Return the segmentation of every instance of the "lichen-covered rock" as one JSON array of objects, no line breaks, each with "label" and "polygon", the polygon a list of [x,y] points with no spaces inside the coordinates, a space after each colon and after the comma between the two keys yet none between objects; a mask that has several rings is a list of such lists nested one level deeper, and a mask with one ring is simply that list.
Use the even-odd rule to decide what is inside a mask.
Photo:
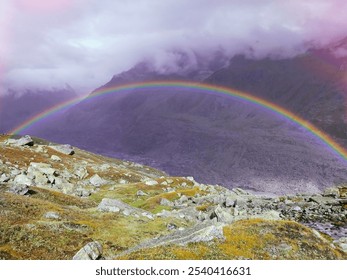
[{"label": "lichen-covered rock", "polygon": [[102,246],[99,242],[95,241],[94,241],[87,244],[77,252],[73,258],[73,260],[96,260],[101,258],[103,251]]},{"label": "lichen-covered rock", "polygon": [[12,185],[8,191],[9,192],[20,195],[24,195],[28,193],[29,189],[27,185],[21,184],[16,184]]},{"label": "lichen-covered rock", "polygon": [[50,146],[50,148],[54,149],[54,150],[66,155],[73,155],[75,153],[74,148],[70,145],[66,144],[64,145],[58,145]]},{"label": "lichen-covered rock", "polygon": [[98,187],[107,183],[107,181],[103,179],[97,174],[96,174],[92,176],[89,180],[92,185]]},{"label": "lichen-covered rock", "polygon": [[158,182],[154,180],[147,180],[146,179],[145,184],[149,186],[153,186],[158,184]]},{"label": "lichen-covered rock", "polygon": [[5,143],[9,145],[20,146],[25,146],[25,145],[29,146],[33,146],[34,142],[30,136],[28,135],[26,135],[18,139],[8,139]]},{"label": "lichen-covered rock", "polygon": [[28,177],[28,176],[24,174],[20,174],[16,176],[14,180],[14,184],[17,185],[21,185],[32,186],[33,184],[33,180]]}]

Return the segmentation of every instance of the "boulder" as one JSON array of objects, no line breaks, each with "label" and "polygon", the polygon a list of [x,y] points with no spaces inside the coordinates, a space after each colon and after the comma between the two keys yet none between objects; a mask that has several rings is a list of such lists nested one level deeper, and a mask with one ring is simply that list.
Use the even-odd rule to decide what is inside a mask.
[{"label": "boulder", "polygon": [[52,165],[44,163],[31,162],[28,169],[28,173],[30,173],[34,171],[38,171],[43,174],[47,175],[51,175],[56,176],[58,175],[57,171],[53,168],[52,169]]},{"label": "boulder", "polygon": [[51,212],[46,212],[44,215],[45,218],[50,219],[60,219],[60,217],[59,213],[55,212],[53,212],[49,211]]},{"label": "boulder", "polygon": [[343,252],[347,253],[347,237],[342,237],[339,239],[334,241],[334,244],[340,247],[342,251],[345,251]]},{"label": "boulder", "polygon": [[216,218],[217,220],[217,222],[230,223],[234,221],[235,220],[233,215],[232,215],[230,211],[229,211],[225,208],[223,208],[219,205],[218,205],[211,214],[210,217],[210,219],[212,219]]},{"label": "boulder", "polygon": [[324,196],[335,197],[335,198],[339,197],[340,191],[339,193],[339,188],[335,187],[330,187],[326,189],[325,188],[323,195]]},{"label": "boulder", "polygon": [[87,169],[85,167],[81,166],[77,167],[74,171],[74,173],[78,179],[84,179],[89,175]]},{"label": "boulder", "polygon": [[77,252],[73,258],[73,260],[96,260],[101,258],[103,251],[102,246],[99,242],[95,241],[94,241],[87,244]]},{"label": "boulder", "polygon": [[30,136],[28,135],[26,135],[18,139],[8,139],[5,143],[10,145],[19,146],[23,146],[27,145],[29,146],[33,146],[34,142]]},{"label": "boulder", "polygon": [[161,198],[160,203],[160,205],[164,206],[168,206],[171,207],[175,204],[173,202],[165,198]]},{"label": "boulder", "polygon": [[19,195],[24,195],[28,193],[29,189],[27,185],[21,184],[15,184],[13,185],[12,185],[8,191],[8,192],[13,193]]},{"label": "boulder", "polygon": [[10,179],[10,177],[4,173],[0,176],[0,183],[5,183],[9,181]]},{"label": "boulder", "polygon": [[227,196],[225,200],[225,206],[227,207],[231,207],[235,206],[235,199],[234,201],[233,197]]},{"label": "boulder", "polygon": [[20,174],[16,176],[14,180],[14,184],[17,185],[21,185],[32,186],[33,184],[33,180],[29,178],[28,177],[28,176],[24,174]]},{"label": "boulder", "polygon": [[62,161],[61,158],[55,155],[53,155],[51,156],[51,160],[52,160],[56,162],[61,162]]},{"label": "boulder", "polygon": [[103,179],[97,174],[96,174],[92,176],[89,180],[92,185],[97,187],[103,185],[107,183],[107,181]]},{"label": "boulder", "polygon": [[147,180],[146,179],[145,184],[149,186],[153,186],[158,184],[158,182],[154,180]]},{"label": "boulder", "polygon": [[66,155],[73,155],[75,153],[74,148],[70,145],[66,144],[64,145],[58,145],[50,146],[50,148],[52,148],[54,150]]},{"label": "boulder", "polygon": [[147,196],[149,195],[141,190],[138,190],[136,194],[138,196]]}]

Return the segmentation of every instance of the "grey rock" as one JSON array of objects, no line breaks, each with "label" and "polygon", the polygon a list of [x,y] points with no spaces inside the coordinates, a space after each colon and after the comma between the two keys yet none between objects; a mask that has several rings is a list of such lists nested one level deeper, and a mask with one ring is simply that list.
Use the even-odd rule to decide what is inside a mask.
[{"label": "grey rock", "polygon": [[74,171],[75,176],[76,175],[78,179],[84,179],[89,175],[87,169],[85,168],[86,167],[81,166],[77,167]]},{"label": "grey rock", "polygon": [[99,242],[95,241],[94,241],[87,244],[81,249],[77,252],[73,258],[73,260],[96,260],[101,258],[103,251],[102,246]]},{"label": "grey rock", "polygon": [[64,145],[58,145],[50,146],[50,148],[54,149],[54,150],[66,155],[73,155],[75,153],[74,148],[70,145],[66,144]]},{"label": "grey rock", "polygon": [[225,202],[225,206],[228,207],[233,207],[235,205],[235,201],[233,197],[227,196]]},{"label": "grey rock", "polygon": [[169,231],[174,230],[178,228],[177,225],[176,225],[172,223],[168,223],[170,224],[166,224],[168,225],[166,226],[168,230],[171,230]]},{"label": "grey rock", "polygon": [[107,183],[107,181],[103,179],[97,174],[96,174],[92,176],[89,180],[92,185],[97,187],[103,185]]},{"label": "grey rock", "polygon": [[5,183],[9,181],[10,179],[10,177],[4,173],[0,176],[0,183]]},{"label": "grey rock", "polygon": [[337,205],[340,203],[337,200],[332,197],[326,197],[318,195],[310,197],[310,201],[311,201],[315,202],[320,205]]},{"label": "grey rock", "polygon": [[19,146],[23,146],[27,145],[29,146],[33,146],[34,142],[30,136],[29,135],[25,135],[19,139],[8,139],[5,143],[10,145]]},{"label": "grey rock", "polygon": [[138,190],[136,194],[138,196],[147,196],[149,195],[141,190]]},{"label": "grey rock", "polygon": [[52,155],[51,157],[51,161],[52,160],[56,162],[61,162],[62,161],[60,157],[56,155]]},{"label": "grey rock", "polygon": [[223,208],[219,205],[218,205],[211,214],[210,217],[210,219],[212,219],[216,218],[218,222],[229,223],[233,222],[235,219],[233,215],[232,215],[230,211],[229,211],[225,208]]},{"label": "grey rock", "polygon": [[334,245],[335,244],[341,248],[341,250],[345,252],[346,254],[347,252],[347,237],[343,237],[339,238],[340,239],[334,241]]},{"label": "grey rock", "polygon": [[79,188],[75,191],[75,195],[81,197],[89,197],[91,195],[91,191],[83,188]]},{"label": "grey rock", "polygon": [[180,228],[172,233],[161,237],[146,241],[137,246],[130,249],[117,256],[119,256],[142,249],[173,244],[185,246],[186,244],[200,242],[206,242],[214,240],[225,240],[223,232],[223,227],[226,225],[221,223],[203,222],[189,228]]},{"label": "grey rock", "polygon": [[233,192],[238,195],[250,195],[248,194],[250,193],[245,190],[241,188],[235,188],[231,190],[233,191]]},{"label": "grey rock", "polygon": [[29,189],[27,185],[19,184],[15,184],[13,185],[12,185],[8,191],[8,192],[13,193],[19,195],[24,195],[28,193]]},{"label": "grey rock", "polygon": [[167,206],[171,207],[175,204],[174,203],[165,198],[161,198],[160,203],[160,205],[165,206]]},{"label": "grey rock", "polygon": [[326,188],[323,193],[323,196],[327,196],[336,198],[339,197],[340,192],[338,187],[328,187],[330,188]]},{"label": "grey rock", "polygon": [[121,212],[125,215],[127,216],[137,214],[140,216],[146,216],[146,217],[151,219],[153,216],[151,213],[138,208],[133,207],[117,199],[103,198],[99,205],[97,207],[99,211],[108,212],[114,212],[116,213]]},{"label": "grey rock", "polygon": [[17,175],[14,180],[14,184],[18,185],[22,185],[31,186],[33,185],[33,180],[29,178],[28,177],[28,176],[24,174],[19,174],[21,175]]},{"label": "grey rock", "polygon": [[29,167],[28,169],[28,173],[30,173],[34,171],[38,171],[42,173],[42,174],[49,175],[57,176],[58,175],[57,171],[53,168],[52,169],[52,165],[44,163],[31,162]]},{"label": "grey rock", "polygon": [[60,219],[60,217],[59,213],[55,212],[46,212],[44,215],[45,218],[50,219]]},{"label": "grey rock", "polygon": [[176,201],[181,204],[188,202],[188,197],[186,195],[183,195]]},{"label": "grey rock", "polygon": [[146,179],[145,184],[149,186],[153,186],[158,184],[158,182],[154,180],[147,180]]},{"label": "grey rock", "polygon": [[301,212],[302,210],[302,208],[301,207],[296,205],[297,206],[292,207],[291,210],[294,211]]}]

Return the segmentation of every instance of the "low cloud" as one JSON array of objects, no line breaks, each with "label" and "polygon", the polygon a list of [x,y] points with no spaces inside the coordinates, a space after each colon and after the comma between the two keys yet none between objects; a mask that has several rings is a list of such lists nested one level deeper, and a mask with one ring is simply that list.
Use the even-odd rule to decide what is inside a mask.
[{"label": "low cloud", "polygon": [[[285,1],[271,0],[218,0],[214,1],[206,0],[136,0],[132,1],[106,0],[101,1],[93,0],[3,0],[0,5],[0,38],[2,42],[0,49],[0,69],[2,88],[57,87],[69,84],[78,91],[88,92],[106,82],[115,74],[125,70],[142,60],[151,60],[160,71],[181,71],[179,64],[183,52],[188,63],[183,67],[194,67],[196,63],[196,55],[207,57],[218,51],[228,56],[241,53],[257,58],[267,56],[281,57],[292,56],[303,52],[312,45],[321,46],[347,36],[347,2],[338,0]],[[338,55],[345,54],[342,50]]]}]

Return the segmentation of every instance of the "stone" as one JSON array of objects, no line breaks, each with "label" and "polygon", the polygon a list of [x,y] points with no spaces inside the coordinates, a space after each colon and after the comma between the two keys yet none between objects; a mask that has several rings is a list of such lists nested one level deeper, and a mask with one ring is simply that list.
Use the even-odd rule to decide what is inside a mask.
[{"label": "stone", "polygon": [[55,212],[53,212],[49,211],[51,212],[46,212],[44,215],[45,218],[50,219],[60,219],[60,217],[59,213]]},{"label": "stone", "polygon": [[178,228],[177,225],[176,225],[172,223],[168,223],[167,226],[166,226],[169,231],[170,231],[174,230]]},{"label": "stone", "polygon": [[62,161],[60,157],[56,155],[52,155],[51,157],[51,161],[52,160],[56,162],[61,162]]},{"label": "stone", "polygon": [[52,165],[44,163],[31,162],[28,169],[28,173],[30,173],[34,171],[38,171],[42,173],[42,174],[49,175],[57,176],[58,175],[57,171],[53,168],[52,169]]},{"label": "stone", "polygon": [[176,200],[179,204],[183,204],[187,202],[188,202],[188,197],[186,195],[182,195],[178,200]]},{"label": "stone", "polygon": [[232,197],[228,196],[227,196],[225,200],[225,206],[227,207],[231,207],[235,206],[235,201]]},{"label": "stone", "polygon": [[145,184],[149,186],[153,186],[158,184],[158,182],[154,180],[147,180],[146,179]]},{"label": "stone", "polygon": [[27,145],[29,146],[33,146],[34,142],[30,136],[28,135],[26,135],[18,139],[8,139],[6,142],[6,144],[10,144],[16,146],[23,146]]},{"label": "stone", "polygon": [[292,211],[301,212],[302,210],[302,208],[301,207],[296,205],[297,206],[292,207],[291,209]]},{"label": "stone", "polygon": [[151,220],[155,220],[154,219],[153,215],[147,212],[142,212],[141,215]]},{"label": "stone", "polygon": [[0,176],[0,183],[5,183],[9,181],[10,179],[10,177],[4,173]]},{"label": "stone", "polygon": [[66,155],[73,155],[75,153],[74,148],[70,145],[66,144],[64,145],[58,145],[50,146],[50,148],[52,148],[54,150]]},{"label": "stone", "polygon": [[168,179],[166,180],[168,184],[172,184],[174,181],[172,179]]},{"label": "stone", "polygon": [[17,185],[21,185],[32,186],[33,184],[33,180],[29,178],[28,177],[28,176],[24,174],[19,174],[21,175],[17,175],[14,180],[14,184]]},{"label": "stone", "polygon": [[103,251],[102,246],[99,242],[95,241],[94,241],[87,244],[77,252],[73,258],[73,260],[96,260],[101,258]]},{"label": "stone", "polygon": [[75,176],[76,175],[78,179],[84,179],[89,175],[87,169],[85,168],[86,167],[81,166],[77,167],[74,171]]},{"label": "stone", "polygon": [[161,198],[160,203],[160,205],[164,206],[168,206],[171,207],[175,204],[173,202],[168,200],[169,199],[163,198]]},{"label": "stone", "polygon": [[10,172],[11,176],[16,176],[22,173],[21,172],[21,171],[17,169],[12,169]]},{"label": "stone", "polygon": [[340,193],[338,188],[336,187],[328,187],[330,188],[326,188],[324,191],[323,196],[327,196],[336,198],[340,196],[339,195]]},{"label": "stone", "polygon": [[215,218],[217,218],[217,220],[218,222],[229,223],[234,221],[235,219],[233,215],[228,211],[224,208],[223,208],[219,205],[218,205],[211,214],[210,217],[211,220]]},{"label": "stone", "polygon": [[107,183],[107,181],[103,179],[97,174],[96,174],[92,176],[89,180],[92,185],[97,187],[103,185]]},{"label": "stone", "polygon": [[334,244],[340,247],[342,251],[345,251],[343,252],[347,253],[347,237],[342,237],[339,239],[334,241]]},{"label": "stone", "polygon": [[238,195],[249,195],[250,193],[241,188],[235,188],[231,190]]},{"label": "stone", "polygon": [[149,195],[141,190],[138,190],[136,194],[138,196],[147,196]]},{"label": "stone", "polygon": [[75,195],[81,197],[89,197],[91,195],[91,191],[83,188],[79,188],[75,191]]},{"label": "stone", "polygon": [[13,193],[19,195],[24,195],[28,193],[29,189],[27,185],[21,184],[15,184],[13,185],[12,185],[8,191],[8,192]]}]

